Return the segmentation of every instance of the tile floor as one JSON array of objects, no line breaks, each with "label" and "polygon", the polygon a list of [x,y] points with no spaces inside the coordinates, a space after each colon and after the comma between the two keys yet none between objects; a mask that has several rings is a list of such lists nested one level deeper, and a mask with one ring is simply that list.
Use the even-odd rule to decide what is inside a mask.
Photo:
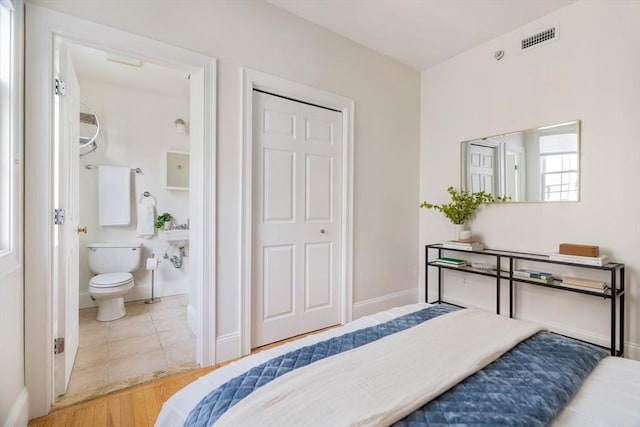
[{"label": "tile floor", "polygon": [[161,302],[149,305],[141,301],[126,303],[126,317],[108,322],[98,322],[96,318],[97,308],[93,308],[80,310],[79,321],[80,343],[66,395],[92,390],[124,380],[166,369],[195,362],[195,337],[187,324],[187,316],[188,294],[168,297],[163,297]]}]

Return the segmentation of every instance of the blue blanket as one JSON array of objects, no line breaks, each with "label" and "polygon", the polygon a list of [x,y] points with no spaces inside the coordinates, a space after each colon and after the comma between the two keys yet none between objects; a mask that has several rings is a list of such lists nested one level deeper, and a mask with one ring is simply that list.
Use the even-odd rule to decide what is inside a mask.
[{"label": "blue blanket", "polygon": [[519,344],[500,358],[398,422],[394,426],[442,426],[455,425],[478,426],[547,426],[568,402],[586,377],[600,360],[608,354],[605,349],[586,343],[548,332],[541,332]]},{"label": "blue blanket", "polygon": [[[473,425],[547,425],[567,402],[598,361],[607,354],[604,349],[550,333],[540,333],[515,347],[496,361],[396,424],[402,426]],[[210,392],[190,413],[185,422],[185,426],[210,426],[233,405],[259,387],[292,370],[341,352],[355,348],[454,310],[451,306],[437,305],[375,326],[359,330],[290,352],[251,369]]]}]

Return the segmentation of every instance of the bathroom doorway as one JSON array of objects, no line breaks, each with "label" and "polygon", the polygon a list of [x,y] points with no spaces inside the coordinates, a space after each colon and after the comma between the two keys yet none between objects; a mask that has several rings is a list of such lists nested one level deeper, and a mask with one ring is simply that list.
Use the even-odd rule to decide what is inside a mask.
[{"label": "bathroom doorway", "polygon": [[[57,395],[54,387],[55,359],[53,352],[55,311],[60,298],[51,284],[56,271],[50,260],[57,249],[50,238],[58,229],[51,220],[51,213],[55,207],[50,192],[53,181],[52,164],[57,160],[48,142],[53,140],[54,125],[53,108],[54,104],[52,59],[54,55],[52,42],[62,39],[70,43],[94,47],[102,51],[141,59],[146,62],[186,71],[190,75],[188,108],[190,122],[186,121],[190,141],[189,149],[191,153],[188,222],[192,228],[198,230],[190,239],[186,254],[189,259],[187,323],[196,335],[195,355],[197,363],[203,367],[214,363],[215,323],[215,265],[211,262],[215,257],[215,59],[183,49],[28,4],[26,16],[26,85],[29,89],[25,100],[25,206],[25,229],[30,231],[25,237],[25,300],[30,301],[25,307],[25,324],[31,332],[25,339],[25,374],[27,386],[30,391],[30,419],[48,413]],[[144,189],[133,187],[132,200]],[[173,117],[171,125],[174,133],[177,117]],[[146,111],[136,111],[136,117]],[[107,145],[114,135],[109,134]]]},{"label": "bathroom doorway", "polygon": [[[190,144],[188,132],[190,83],[188,71],[159,65],[130,56],[108,52],[67,41],[58,41],[69,51],[67,68],[76,72],[81,106],[79,128],[80,151],[77,157],[78,202],[79,244],[75,262],[78,266],[78,287],[76,291],[79,304],[79,344],[76,358],[66,349],[73,368],[65,384],[56,386],[57,393],[63,394],[58,404],[147,380],[151,377],[197,367],[195,331],[190,329],[187,318],[190,301],[188,240],[172,243],[164,240],[154,227],[155,217],[164,214],[170,219],[166,225],[187,232],[189,225],[189,158]],[[124,294],[126,316],[104,322],[96,319],[98,301],[88,285],[94,273],[87,257],[92,250],[100,262],[100,250],[88,246],[113,242],[129,242],[142,245],[141,264],[132,272],[135,286]],[[106,184],[114,167],[123,170],[126,179]],[[167,163],[168,155],[176,152],[185,153],[179,164]],[[184,178],[178,188],[169,179],[178,173]],[[147,259],[160,261],[147,266]],[[73,96],[68,92],[64,101]]]}]

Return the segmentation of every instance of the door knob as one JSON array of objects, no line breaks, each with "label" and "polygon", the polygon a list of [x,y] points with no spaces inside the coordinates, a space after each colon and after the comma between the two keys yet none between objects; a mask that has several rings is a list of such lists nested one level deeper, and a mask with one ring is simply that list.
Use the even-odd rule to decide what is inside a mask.
[{"label": "door knob", "polygon": [[83,226],[85,227],[77,227],[77,232],[78,234],[82,233],[87,234],[87,226]]},{"label": "door knob", "polygon": [[320,233],[323,234],[327,233],[326,232],[326,230],[324,229],[320,229]]}]

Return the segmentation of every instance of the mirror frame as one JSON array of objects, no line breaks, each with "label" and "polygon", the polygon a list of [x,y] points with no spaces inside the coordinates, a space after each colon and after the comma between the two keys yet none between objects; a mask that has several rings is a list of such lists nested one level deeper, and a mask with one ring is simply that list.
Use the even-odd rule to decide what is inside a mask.
[{"label": "mirror frame", "polygon": [[[178,151],[168,150],[165,153],[164,169],[165,181],[165,188],[168,190],[176,190],[189,191],[189,185],[185,186],[181,186],[171,185],[169,178],[169,159],[172,154],[182,155],[186,155],[190,163],[189,152]],[[189,182],[190,176],[189,178],[190,170],[189,165],[187,165],[187,182]]]},{"label": "mirror frame", "polygon": [[[576,200],[511,200],[510,203],[548,203],[559,202],[563,203],[580,201],[581,187],[581,176],[582,172],[581,163],[581,120],[577,119],[576,120],[568,121],[549,125],[530,128],[511,132],[507,132],[489,136],[462,141],[460,147],[460,189],[467,189],[467,171],[466,167],[467,159],[467,145],[473,142],[501,138],[516,134],[523,134],[527,132],[541,130],[575,124],[577,141],[577,179]],[[499,188],[496,192],[498,196],[502,196],[506,191],[499,182]]]}]

